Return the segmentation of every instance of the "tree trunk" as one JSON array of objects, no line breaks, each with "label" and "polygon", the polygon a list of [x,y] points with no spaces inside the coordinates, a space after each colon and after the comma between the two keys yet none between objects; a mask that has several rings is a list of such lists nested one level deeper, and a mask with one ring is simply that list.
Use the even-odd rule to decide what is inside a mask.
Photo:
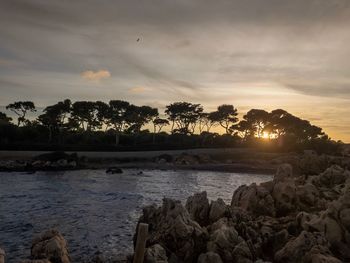
[{"label": "tree trunk", "polygon": [[119,133],[116,133],[115,136],[115,145],[118,146],[119,144],[120,138]]}]

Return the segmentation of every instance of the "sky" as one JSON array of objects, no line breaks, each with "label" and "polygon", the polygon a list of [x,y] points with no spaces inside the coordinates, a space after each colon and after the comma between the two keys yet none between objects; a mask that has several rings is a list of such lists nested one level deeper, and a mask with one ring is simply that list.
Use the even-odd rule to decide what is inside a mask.
[{"label": "sky", "polygon": [[67,98],[74,100],[98,100],[123,99],[138,105],[150,105],[162,109],[171,102],[184,101],[202,104],[207,112],[222,104],[233,104],[243,114],[252,108],[270,110],[282,108],[323,128],[334,139],[350,143],[350,0],[344,0],[139,0],[0,0],[0,107],[17,100],[32,100],[39,108]]}]

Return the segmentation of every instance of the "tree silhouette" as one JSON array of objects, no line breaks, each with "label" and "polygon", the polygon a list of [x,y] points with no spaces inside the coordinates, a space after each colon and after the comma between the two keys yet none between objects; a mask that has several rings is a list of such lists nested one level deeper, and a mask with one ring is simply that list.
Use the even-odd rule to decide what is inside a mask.
[{"label": "tree silhouette", "polygon": [[109,108],[108,123],[114,128],[115,134],[115,144],[118,145],[119,141],[120,133],[124,131],[124,130],[127,126],[127,118],[126,116],[128,108],[130,105],[130,103],[125,101],[119,100],[111,100],[109,103]]},{"label": "tree silhouette", "polygon": [[[193,134],[195,130],[196,124],[200,116],[203,111],[203,107],[199,104],[194,104],[186,102],[176,102],[166,106],[165,112],[168,116],[169,121],[172,123],[171,132],[174,133],[176,132],[184,134]],[[176,129],[175,127],[176,124]]]},{"label": "tree silhouette", "polygon": [[12,118],[7,116],[5,113],[1,112],[0,113],[0,124],[9,124],[12,120]]},{"label": "tree silhouette", "polygon": [[169,121],[166,119],[164,119],[157,117],[156,118],[152,120],[153,126],[153,140],[152,138],[153,143],[155,143],[156,133],[160,133],[163,127],[167,126],[168,124],[169,126]]},{"label": "tree silhouette", "polygon": [[231,126],[238,121],[237,114],[238,116],[237,109],[232,105],[223,104],[217,108],[217,111],[214,111],[211,115],[211,120],[218,123],[225,129],[226,133],[226,134],[230,134],[232,132],[230,129]]},{"label": "tree silhouette", "polygon": [[30,101],[19,101],[10,104],[6,106],[6,110],[7,109],[15,113],[18,117],[17,127],[18,126],[19,126],[27,121],[29,121],[25,118],[28,111],[30,112],[34,112],[36,111],[34,103]]}]

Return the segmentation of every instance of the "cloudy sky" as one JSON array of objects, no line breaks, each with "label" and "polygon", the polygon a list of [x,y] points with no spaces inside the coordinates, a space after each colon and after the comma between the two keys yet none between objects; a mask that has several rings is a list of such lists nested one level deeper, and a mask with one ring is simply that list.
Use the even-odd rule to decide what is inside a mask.
[{"label": "cloudy sky", "polygon": [[268,110],[283,108],[322,127],[332,138],[350,142],[350,0],[344,0],[133,0],[0,0],[0,105],[5,105],[16,100],[32,100],[39,106],[45,106],[66,98],[74,100],[95,100],[124,99],[136,104],[143,104],[162,107],[170,102],[183,100],[203,104],[206,110],[213,110],[217,105],[225,103],[234,104],[242,114],[250,108],[262,108]]}]

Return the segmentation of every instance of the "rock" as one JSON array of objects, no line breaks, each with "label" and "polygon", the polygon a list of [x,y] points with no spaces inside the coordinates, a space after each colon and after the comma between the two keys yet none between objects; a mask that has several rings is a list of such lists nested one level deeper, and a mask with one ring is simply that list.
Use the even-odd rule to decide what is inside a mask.
[{"label": "rock", "polygon": [[297,204],[300,210],[305,211],[312,211],[316,210],[319,198],[319,192],[315,185],[308,183],[307,183],[303,185],[297,186],[296,191]]},{"label": "rock", "polygon": [[70,261],[66,242],[62,235],[56,230],[50,230],[43,233],[34,239],[32,243],[31,254],[32,259],[46,259],[53,263],[69,263]]},{"label": "rock", "polygon": [[350,173],[349,171],[344,169],[337,165],[333,165],[326,170],[318,176],[318,182],[317,182],[320,186],[324,186],[330,188],[334,187],[336,185],[345,183],[346,179],[350,177]]},{"label": "rock", "polygon": [[206,253],[202,253],[199,257],[197,263],[222,263],[222,261],[220,257],[217,253],[212,252],[208,252]]},{"label": "rock", "polygon": [[225,216],[227,209],[225,202],[220,198],[219,197],[216,201],[212,201],[210,206],[209,217],[209,221],[211,222],[215,222],[221,218]]},{"label": "rock", "polygon": [[165,249],[160,245],[158,244],[154,244],[154,245],[146,249],[145,256],[145,263],[167,263],[168,261],[168,260]]},{"label": "rock", "polygon": [[237,231],[233,226],[229,224],[226,218],[222,218],[211,226],[209,240],[207,244],[207,250],[219,254],[223,262],[234,262],[234,256],[233,251],[236,245],[244,240],[239,236]]},{"label": "rock", "polygon": [[274,258],[275,262],[286,263],[297,263],[302,262],[307,252],[311,250],[315,246],[322,246],[327,247],[327,242],[323,236],[319,233],[313,233],[302,231],[298,237],[292,239],[280,250],[276,253]]},{"label": "rock", "polygon": [[296,209],[296,204],[297,200],[296,193],[296,187],[294,179],[288,178],[281,181],[280,181],[275,184],[273,189],[272,196],[273,197],[276,210],[276,215],[279,216],[284,216],[291,212],[295,211]]},{"label": "rock", "polygon": [[62,167],[66,167],[68,165],[68,161],[65,159],[60,159],[56,161],[57,165]]},{"label": "rock", "polygon": [[119,174],[123,173],[122,169],[117,167],[111,167],[107,169],[106,172],[106,173],[111,174]]},{"label": "rock", "polygon": [[239,187],[234,193],[232,199],[231,203],[231,207],[238,207],[255,215],[255,216],[264,215],[275,216],[275,210],[274,201],[272,197],[269,192],[263,186],[258,186],[254,183],[249,186],[244,185]]},{"label": "rock", "polygon": [[209,210],[209,202],[207,197],[207,193],[205,191],[203,192],[194,194],[194,195],[189,197],[187,200],[186,204],[186,208],[190,215],[192,220],[194,220],[200,224],[201,226],[205,226],[208,224],[209,218],[208,220]]},{"label": "rock", "polygon": [[163,154],[159,155],[158,158],[157,156],[155,160],[157,161],[155,162],[162,163],[169,163],[173,161],[173,156],[168,154]]},{"label": "rock", "polygon": [[161,207],[151,206],[146,207],[143,209],[143,213],[139,221],[140,222],[149,224],[149,238],[147,243],[149,247],[155,244],[161,244],[169,254],[173,253],[180,260],[186,262],[192,262],[197,259],[199,255],[205,250],[206,242],[208,238],[208,234],[206,230],[202,228],[198,223],[192,220],[188,212],[181,204],[181,202],[165,198]]},{"label": "rock", "polygon": [[339,216],[340,220],[342,224],[345,228],[346,230],[350,232],[350,208],[344,208],[344,209],[340,211]]},{"label": "rock", "polygon": [[197,156],[190,155],[188,154],[181,154],[175,158],[175,164],[182,165],[194,165],[199,164],[199,161]]},{"label": "rock", "polygon": [[242,241],[234,248],[233,253],[234,257],[234,261],[232,262],[241,263],[253,263],[253,257],[249,248],[246,242],[247,241]]},{"label": "rock", "polygon": [[341,261],[333,256],[332,255],[330,251],[325,247],[319,246],[314,246],[310,251],[306,253],[304,257],[303,262],[308,263],[341,263]]},{"label": "rock", "polygon": [[282,181],[286,179],[294,177],[293,176],[293,169],[291,165],[289,164],[281,164],[277,169],[277,171],[274,177],[274,182],[277,182]]},{"label": "rock", "polygon": [[325,155],[318,156],[316,153],[306,152],[301,158],[299,162],[298,168],[300,169],[301,174],[310,175],[315,175],[320,173],[324,171],[329,165],[329,158]]}]

